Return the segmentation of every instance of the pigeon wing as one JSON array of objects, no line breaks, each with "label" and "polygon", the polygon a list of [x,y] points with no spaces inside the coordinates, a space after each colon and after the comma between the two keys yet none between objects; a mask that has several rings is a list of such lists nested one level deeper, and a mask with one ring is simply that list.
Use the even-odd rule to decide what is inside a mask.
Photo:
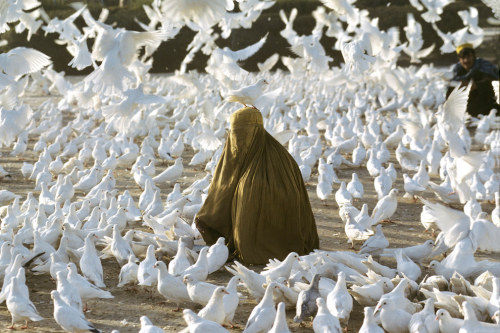
[{"label": "pigeon wing", "polygon": [[257,42],[243,49],[236,51],[230,51],[231,53],[231,57],[236,59],[238,61],[246,60],[248,58],[253,55],[258,51],[261,49],[261,48],[265,43],[267,39],[267,34],[263,37]]},{"label": "pigeon wing", "polygon": [[452,132],[457,132],[463,126],[466,109],[467,105],[468,97],[471,85],[466,86],[468,87],[463,87],[457,86],[451,93],[447,100],[444,104],[441,117],[443,124],[446,124],[448,130]]},{"label": "pigeon wing", "polygon": [[470,220],[468,216],[464,213],[458,210],[447,207],[442,205],[438,203],[433,203],[422,198],[419,199],[429,208],[429,212],[435,219],[438,226],[442,231],[447,232],[457,224],[461,224],[468,225]]},{"label": "pigeon wing", "polygon": [[22,47],[17,47],[4,54],[0,55],[0,68],[8,75],[15,77],[30,73],[36,72],[52,63],[50,57],[41,52],[34,49]]},{"label": "pigeon wing", "polygon": [[488,221],[484,220],[474,221],[470,233],[470,237],[475,244],[479,249],[483,251],[487,251],[500,252],[500,243],[497,241],[500,237],[500,228],[496,226],[492,223]]}]

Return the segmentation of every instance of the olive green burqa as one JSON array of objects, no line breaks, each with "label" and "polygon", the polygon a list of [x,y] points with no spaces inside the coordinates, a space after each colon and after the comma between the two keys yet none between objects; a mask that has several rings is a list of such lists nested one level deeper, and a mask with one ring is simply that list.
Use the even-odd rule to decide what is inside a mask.
[{"label": "olive green burqa", "polygon": [[224,149],[219,161],[204,204],[196,218],[196,224],[206,243],[210,245],[216,242],[219,237],[225,237],[228,246],[238,259],[248,264],[262,264],[273,258],[284,259],[288,253],[294,251],[302,255],[308,253],[319,246],[319,241],[315,221],[301,173],[295,161],[285,148],[264,129],[262,116],[259,110],[251,108],[244,108],[235,112],[230,118],[231,128]]}]

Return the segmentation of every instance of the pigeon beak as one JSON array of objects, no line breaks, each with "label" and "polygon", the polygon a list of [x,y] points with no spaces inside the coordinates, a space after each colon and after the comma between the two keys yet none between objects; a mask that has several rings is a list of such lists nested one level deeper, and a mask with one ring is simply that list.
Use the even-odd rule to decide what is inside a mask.
[{"label": "pigeon beak", "polygon": [[380,307],[381,306],[377,306],[374,311],[373,314],[374,315],[379,311]]},{"label": "pigeon beak", "polygon": [[436,316],[435,319],[436,321],[439,320],[438,316]]},{"label": "pigeon beak", "polygon": [[222,292],[225,294],[229,294],[229,292],[225,290]]}]

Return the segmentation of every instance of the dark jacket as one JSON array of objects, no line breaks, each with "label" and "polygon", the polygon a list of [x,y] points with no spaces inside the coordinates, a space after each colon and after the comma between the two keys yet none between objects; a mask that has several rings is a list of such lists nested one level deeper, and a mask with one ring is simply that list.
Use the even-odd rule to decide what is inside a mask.
[{"label": "dark jacket", "polygon": [[499,70],[497,66],[488,61],[481,58],[476,58],[473,67],[468,71],[465,70],[460,63],[455,64],[453,68],[453,81],[473,81],[476,85],[477,89],[471,90],[468,101],[467,108],[467,112],[473,116],[477,116],[479,114],[488,114],[490,110],[495,108],[500,111],[500,107],[496,102],[495,94],[491,82],[499,79]]}]

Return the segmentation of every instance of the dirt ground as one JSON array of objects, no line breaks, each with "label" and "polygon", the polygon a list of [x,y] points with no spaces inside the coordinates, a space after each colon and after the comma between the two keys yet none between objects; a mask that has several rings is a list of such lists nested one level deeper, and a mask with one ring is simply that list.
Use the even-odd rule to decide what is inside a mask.
[{"label": "dirt ground", "polygon": [[[115,330],[122,332],[137,332],[140,327],[139,319],[141,315],[147,315],[153,323],[168,332],[178,331],[186,327],[181,312],[173,312],[175,305],[169,302],[161,303],[166,300],[154,290],[152,295],[146,290],[140,287],[135,289],[117,288],[119,267],[115,259],[103,260],[105,282],[107,289],[114,295],[114,299],[106,300],[94,300],[88,303],[90,310],[86,314],[87,319],[104,332]],[[432,237],[425,232],[420,222],[420,215],[422,203],[403,198],[402,171],[396,167],[398,171],[398,179],[395,185],[400,191],[397,210],[394,216],[395,223],[384,225],[384,232],[390,243],[390,247],[403,247],[419,244]],[[320,250],[333,250],[352,251],[345,236],[343,224],[338,214],[338,208],[333,196],[324,205],[316,196],[317,169],[315,168],[307,188],[316,220],[320,237]],[[49,292],[57,287],[48,275],[34,275],[27,270],[27,281],[31,299],[40,313],[45,319],[38,322],[29,322],[30,328],[24,332],[58,332],[62,331],[53,318],[53,305]],[[0,149],[0,164],[11,174],[12,178],[0,180],[0,189],[6,189],[21,195],[25,198],[27,193],[34,190],[35,182],[23,178],[20,169],[23,162],[35,163],[35,155],[30,151],[37,139],[30,137],[29,149],[22,159],[9,157],[5,148]],[[371,212],[376,203],[376,195],[373,185],[373,180],[369,175],[365,167],[353,168],[343,166],[337,172],[339,179],[349,182],[352,172],[356,172],[363,183],[365,192],[362,202],[356,202],[355,206],[360,209],[363,203],[368,203]],[[244,287],[239,287],[239,291],[243,294],[234,319],[237,327],[229,331],[236,332],[242,331],[251,311],[256,304],[255,300],[249,296]],[[117,180],[117,188],[120,194],[127,188],[137,201],[141,191],[127,170],[117,170],[113,173]],[[182,190],[195,180],[203,177],[206,173],[200,168],[187,167],[187,163],[193,154],[192,150],[186,150],[183,155],[185,163],[184,175],[180,180]],[[356,332],[363,323],[363,308],[355,302],[349,323],[349,330]],[[287,311],[288,326],[292,332],[312,332],[312,324],[308,321],[303,328],[292,322],[294,311]],[[209,282],[222,285],[227,283],[232,275],[223,269],[209,276]],[[11,318],[4,302],[0,307],[0,331],[7,331]],[[25,100],[33,106],[39,104],[48,97],[32,96]],[[163,200],[173,187],[160,185]],[[198,311],[201,307],[193,303],[186,303],[181,306]],[[483,210],[490,213],[494,206],[490,203],[483,203]],[[395,260],[384,259],[383,263],[395,268]],[[157,173],[161,172],[168,165],[157,165]],[[478,257],[494,259],[493,255],[479,254]],[[259,271],[263,266],[253,266],[249,268]],[[424,197],[433,198],[432,193],[424,193]],[[422,278],[428,271],[424,267]],[[20,325],[16,325],[16,330],[20,330]],[[334,192],[340,187],[336,184]],[[361,247],[361,241],[355,248]],[[398,165],[393,156],[393,162]],[[77,192],[76,196],[83,194]]]}]

